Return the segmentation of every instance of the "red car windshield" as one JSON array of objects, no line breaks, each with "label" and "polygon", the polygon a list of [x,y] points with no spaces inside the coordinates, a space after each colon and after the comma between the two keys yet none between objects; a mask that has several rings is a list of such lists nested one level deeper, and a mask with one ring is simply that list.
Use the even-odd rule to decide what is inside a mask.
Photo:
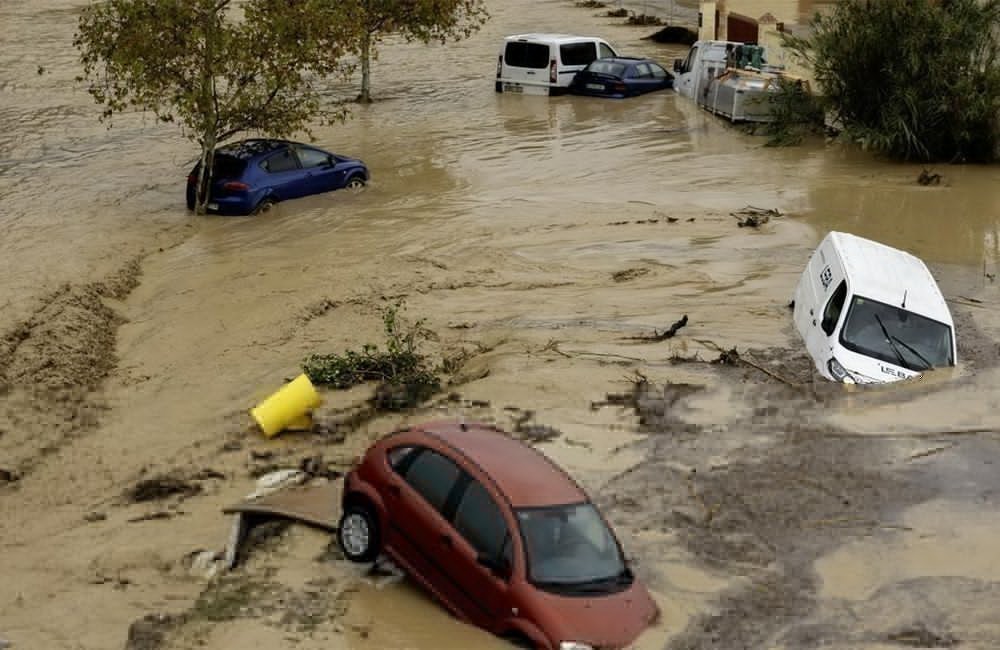
[{"label": "red car windshield", "polygon": [[539,587],[564,588],[583,588],[589,591],[614,591],[631,584],[632,575],[625,565],[615,538],[592,504],[585,503],[563,506],[521,509],[516,512],[526,548],[528,568],[531,581]]}]

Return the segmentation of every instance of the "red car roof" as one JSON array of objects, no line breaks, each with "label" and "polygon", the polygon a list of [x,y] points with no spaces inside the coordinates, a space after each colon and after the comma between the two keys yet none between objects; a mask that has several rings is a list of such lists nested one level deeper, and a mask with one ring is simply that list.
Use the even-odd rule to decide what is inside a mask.
[{"label": "red car roof", "polygon": [[537,507],[578,503],[588,500],[587,495],[565,472],[540,452],[503,432],[483,424],[471,423],[464,426],[457,422],[434,422],[415,427],[440,440],[466,457],[492,478],[499,491],[504,494],[513,507]]}]

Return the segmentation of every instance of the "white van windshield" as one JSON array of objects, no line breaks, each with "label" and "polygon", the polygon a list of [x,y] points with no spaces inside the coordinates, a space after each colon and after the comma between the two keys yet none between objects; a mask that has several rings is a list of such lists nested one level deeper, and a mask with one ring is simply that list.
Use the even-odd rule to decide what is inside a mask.
[{"label": "white van windshield", "polygon": [[916,371],[923,371],[935,367],[954,365],[951,328],[943,323],[915,314],[904,309],[855,295],[852,302],[839,341],[849,350]]}]

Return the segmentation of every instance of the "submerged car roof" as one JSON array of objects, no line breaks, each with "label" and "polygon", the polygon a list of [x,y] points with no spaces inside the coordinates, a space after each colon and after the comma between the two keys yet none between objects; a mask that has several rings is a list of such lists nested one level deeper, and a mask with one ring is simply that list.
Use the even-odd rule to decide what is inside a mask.
[{"label": "submerged car roof", "polygon": [[905,308],[910,311],[952,326],[953,322],[945,300],[936,282],[924,262],[914,255],[878,242],[851,234],[833,231],[828,236],[841,257],[853,293],[891,305],[902,306],[905,295]]},{"label": "submerged car roof", "polygon": [[440,440],[459,452],[490,476],[498,490],[503,493],[513,507],[537,507],[578,503],[589,500],[587,496],[568,474],[542,453],[497,429],[481,424],[463,425],[457,422],[436,422],[423,425],[415,428]]},{"label": "submerged car roof", "polygon": [[218,149],[218,152],[241,160],[245,160],[274,150],[293,143],[288,141],[277,139],[249,139],[226,145]]},{"label": "submerged car roof", "polygon": [[540,41],[562,43],[583,40],[605,40],[598,37],[579,35],[556,33],[526,33],[524,34],[512,35],[505,37],[505,41]]},{"label": "submerged car roof", "polygon": [[632,57],[619,56],[615,57],[609,57],[596,59],[590,64],[599,63],[612,63],[627,66],[642,63],[655,63],[659,65],[655,60],[649,58],[639,57]]},{"label": "submerged car roof", "polygon": [[642,62],[653,62],[652,59],[641,57],[618,56],[616,57],[608,57],[596,59],[595,61],[620,63],[627,64]]}]

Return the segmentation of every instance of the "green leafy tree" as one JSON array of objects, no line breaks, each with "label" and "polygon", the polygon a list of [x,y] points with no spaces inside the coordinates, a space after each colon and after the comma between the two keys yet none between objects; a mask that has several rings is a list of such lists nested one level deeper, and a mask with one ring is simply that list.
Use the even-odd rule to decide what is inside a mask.
[{"label": "green leafy tree", "polygon": [[331,9],[332,26],[336,29],[338,25],[349,24],[355,27],[353,49],[360,61],[362,79],[358,102],[371,103],[370,80],[371,61],[377,57],[377,47],[384,37],[391,33],[398,33],[410,40],[418,40],[426,43],[437,41],[442,43],[467,37],[479,29],[489,17],[482,0],[327,0]]},{"label": "green leafy tree", "polygon": [[905,160],[987,161],[996,157],[1000,140],[1000,0],[848,0],[836,4],[828,15],[817,15],[812,22],[812,34],[803,38],[787,38],[785,42],[811,65],[829,111],[847,136],[866,147]]},{"label": "green leafy tree", "polygon": [[[347,29],[337,29],[325,3],[314,0],[247,0],[235,8],[230,0],[106,0],[84,8],[73,44],[78,48],[89,93],[104,109],[102,119],[109,120],[117,113],[136,110],[153,112],[161,121],[180,123],[185,134],[202,148],[196,207],[199,212],[205,211],[216,147],[239,133],[255,132],[282,138],[304,128],[310,120],[320,117],[331,119],[345,117],[343,104],[329,109],[322,104],[316,83],[325,75],[342,70],[338,63],[348,50]],[[313,27],[317,24],[325,25],[321,33]]]}]

